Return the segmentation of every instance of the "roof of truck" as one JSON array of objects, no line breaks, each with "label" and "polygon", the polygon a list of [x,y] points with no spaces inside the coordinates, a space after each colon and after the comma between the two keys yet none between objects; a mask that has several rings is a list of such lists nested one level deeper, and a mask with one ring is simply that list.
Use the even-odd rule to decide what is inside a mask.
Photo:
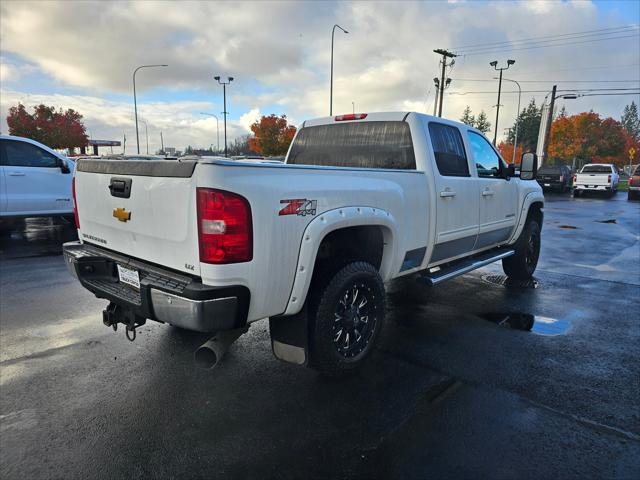
[{"label": "roof of truck", "polygon": [[473,130],[478,131],[474,128],[457,121],[413,111],[397,111],[395,112],[373,112],[345,114],[323,117],[306,120],[301,126],[301,128],[313,126],[326,125],[340,123],[349,123],[361,121],[404,121],[410,114],[435,120],[444,123],[460,126],[464,126]]}]

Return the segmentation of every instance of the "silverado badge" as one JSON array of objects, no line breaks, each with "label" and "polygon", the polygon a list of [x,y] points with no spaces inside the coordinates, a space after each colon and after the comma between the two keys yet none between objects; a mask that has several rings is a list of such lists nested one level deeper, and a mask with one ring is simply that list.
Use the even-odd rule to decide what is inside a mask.
[{"label": "silverado badge", "polygon": [[131,212],[127,212],[126,209],[117,207],[113,211],[113,217],[117,218],[120,222],[125,222],[131,219]]}]

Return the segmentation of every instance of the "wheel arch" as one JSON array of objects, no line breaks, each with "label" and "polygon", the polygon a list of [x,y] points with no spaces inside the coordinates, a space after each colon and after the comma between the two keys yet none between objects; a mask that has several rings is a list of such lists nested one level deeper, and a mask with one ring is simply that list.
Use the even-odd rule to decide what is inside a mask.
[{"label": "wheel arch", "polygon": [[[293,284],[284,315],[294,315],[300,311],[304,303],[311,284],[323,243],[336,237],[343,238],[347,236],[356,238],[368,229],[380,238],[373,243],[381,242],[379,260],[374,263],[384,281],[390,277],[396,256],[397,234],[397,225],[394,217],[388,212],[378,208],[353,206],[331,210],[317,216],[306,228],[303,234]],[[363,255],[359,255],[355,258],[371,262],[373,256],[371,251],[377,249],[379,245],[373,245],[364,249]]]},{"label": "wheel arch", "polygon": [[544,206],[544,195],[540,192],[530,192],[525,196],[519,217],[518,223],[508,243],[511,244],[518,239],[529,218],[535,218],[538,222],[541,230],[542,228],[544,213],[543,214]]}]

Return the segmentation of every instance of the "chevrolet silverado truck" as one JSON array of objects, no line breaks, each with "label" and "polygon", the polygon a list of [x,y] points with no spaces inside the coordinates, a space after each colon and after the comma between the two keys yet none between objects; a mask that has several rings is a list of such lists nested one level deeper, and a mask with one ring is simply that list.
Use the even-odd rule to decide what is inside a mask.
[{"label": "chevrolet silverado truck", "polygon": [[574,174],[573,185],[573,196],[578,197],[581,193],[589,191],[598,191],[605,192],[612,196],[616,194],[619,180],[619,174],[616,166],[612,164],[585,164],[578,174]]},{"label": "chevrolet silverado truck", "polygon": [[277,358],[331,375],[347,374],[361,366],[374,348],[385,319],[385,282],[409,274],[430,287],[500,259],[508,277],[528,280],[534,272],[539,256],[544,198],[535,177],[537,157],[524,153],[519,176],[481,132],[467,125],[417,113],[397,112],[341,115],[303,122],[292,142],[284,164],[235,161],[211,157],[155,161],[118,161],[85,159],[78,161],[73,186],[79,241],[64,244],[65,261],[70,271],[86,289],[110,302],[102,315],[106,326],[125,325],[127,337],[135,337],[135,329],[149,319],[186,329],[211,333],[213,338],[196,351],[196,360],[212,367],[233,340],[257,320],[269,318],[272,349]]}]

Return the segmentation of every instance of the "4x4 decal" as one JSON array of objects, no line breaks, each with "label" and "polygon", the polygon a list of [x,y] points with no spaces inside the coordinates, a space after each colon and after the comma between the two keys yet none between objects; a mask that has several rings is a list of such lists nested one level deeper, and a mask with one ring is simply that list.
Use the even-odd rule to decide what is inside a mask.
[{"label": "4x4 decal", "polygon": [[288,215],[297,215],[301,216],[312,215],[316,215],[317,204],[317,200],[299,199],[286,199],[279,202],[287,205],[279,211],[279,216]]}]

